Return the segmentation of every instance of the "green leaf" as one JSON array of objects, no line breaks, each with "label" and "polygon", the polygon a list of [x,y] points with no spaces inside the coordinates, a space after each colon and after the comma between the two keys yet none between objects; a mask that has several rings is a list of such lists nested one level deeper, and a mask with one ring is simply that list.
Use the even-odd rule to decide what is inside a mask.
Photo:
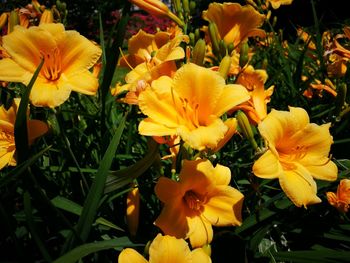
[{"label": "green leaf", "polygon": [[[121,136],[125,127],[126,114],[121,121],[102,159],[96,175],[95,177],[84,204],[83,209],[76,228],[78,235],[83,243],[87,240],[90,230],[98,209],[100,200],[102,196],[106,180],[110,167],[115,156],[115,153],[119,144]],[[72,239],[68,241],[70,248],[74,245],[76,241],[76,236],[71,236]]]},{"label": "green leaf", "polygon": [[148,153],[144,156],[145,157],[134,164],[124,169],[116,171],[110,173],[107,179],[104,192],[108,193],[118,189],[130,183],[135,179],[146,171],[153,163],[156,158],[158,150],[158,145],[154,140],[150,140]]},{"label": "green leaf", "polygon": [[120,250],[124,248],[125,247],[130,247],[141,246],[141,244],[134,244],[126,237],[120,237],[122,238],[110,239],[112,240],[99,241],[82,245],[75,248],[70,251],[54,261],[53,263],[74,263],[78,261],[80,259],[92,253],[94,253],[103,250],[112,249]]},{"label": "green leaf", "polygon": [[59,196],[57,196],[51,200],[52,204],[58,208],[59,208],[74,214],[80,216],[82,211],[82,206],[66,198]]},{"label": "green leaf", "polygon": [[322,250],[312,251],[299,251],[283,252],[273,253],[274,258],[277,260],[287,261],[291,261],[294,263],[313,263],[317,262],[328,263],[334,263],[349,262],[350,254],[350,252],[346,251],[339,251],[327,249]]},{"label": "green leaf", "polygon": [[29,102],[29,97],[31,90],[40,71],[43,65],[44,60],[42,59],[38,67],[34,73],[28,85],[24,91],[17,111],[15,124],[14,127],[14,132],[16,149],[17,159],[17,163],[21,163],[28,158],[27,157],[29,150],[28,140],[27,121],[27,110]]}]

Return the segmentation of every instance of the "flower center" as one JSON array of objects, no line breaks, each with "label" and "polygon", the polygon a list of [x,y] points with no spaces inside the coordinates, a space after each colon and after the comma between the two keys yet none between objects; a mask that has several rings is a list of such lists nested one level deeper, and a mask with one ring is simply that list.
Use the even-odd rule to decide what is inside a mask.
[{"label": "flower center", "polygon": [[203,210],[203,205],[204,205],[206,200],[205,199],[194,192],[192,191],[187,191],[184,196],[184,200],[189,208],[192,210],[196,211],[200,211]]},{"label": "flower center", "polygon": [[182,115],[183,119],[187,122],[187,126],[192,130],[197,128],[202,125],[201,124],[199,121],[199,114],[198,110],[199,108],[199,104],[197,103],[193,103],[189,102],[186,98],[180,98],[182,105],[182,111],[183,111]]},{"label": "flower center", "polygon": [[45,52],[41,51],[41,54],[44,59],[44,64],[41,70],[42,75],[48,80],[50,81],[54,81],[60,78],[62,67],[60,52],[58,48],[56,48],[52,50],[54,51],[49,52]]}]

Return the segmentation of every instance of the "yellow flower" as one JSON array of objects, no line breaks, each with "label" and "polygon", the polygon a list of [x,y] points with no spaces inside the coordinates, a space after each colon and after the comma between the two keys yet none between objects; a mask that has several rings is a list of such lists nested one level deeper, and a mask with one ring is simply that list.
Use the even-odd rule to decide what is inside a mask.
[{"label": "yellow flower", "polygon": [[272,9],[277,9],[282,5],[288,5],[292,4],[293,0],[267,0],[267,4],[272,4],[270,5],[274,8]]},{"label": "yellow flower", "polygon": [[349,209],[350,205],[350,180],[348,179],[342,179],[339,184],[337,189],[337,193],[329,192],[326,193],[328,201],[331,205],[337,208],[340,212],[347,213]]},{"label": "yellow flower", "polygon": [[217,226],[229,226],[241,224],[241,210],[244,197],[240,192],[229,185],[231,177],[231,173],[229,168],[218,164],[215,168],[208,160],[199,159],[194,161],[185,160],[177,182],[165,177],[160,178],[155,188],[156,195],[164,204],[163,210],[154,223],[166,234],[174,236],[178,238],[189,238],[192,247],[199,247],[211,242],[213,237],[213,232],[212,225]]},{"label": "yellow flower", "polygon": [[278,178],[282,189],[295,205],[299,207],[321,202],[321,199],[317,195],[317,187],[314,179],[319,179],[333,181],[337,179],[337,166],[330,160],[329,155],[331,145],[333,141],[332,137],[329,132],[330,123],[319,125],[309,122],[309,117],[307,113],[304,109],[290,106],[289,111],[282,111],[272,110],[268,115],[258,126],[260,133],[267,143],[269,149],[253,164],[253,171],[255,175],[261,178],[268,179]]},{"label": "yellow flower", "polygon": [[266,71],[262,69],[256,70],[250,65],[244,69],[238,77],[236,83],[244,86],[250,92],[251,98],[249,101],[234,108],[233,111],[236,111],[237,109],[241,109],[246,112],[250,119],[252,121],[257,124],[261,122],[267,115],[267,103],[270,102],[270,98],[272,95],[274,89],[274,85],[265,90],[264,85],[268,77]]},{"label": "yellow flower", "polygon": [[234,47],[238,46],[241,41],[247,40],[248,37],[257,36],[261,37],[265,37],[265,31],[261,29],[257,29],[264,24],[265,16],[257,12],[253,7],[249,5],[243,6],[237,3],[211,3],[208,8],[208,10],[203,11],[202,18],[210,22],[214,22],[217,27],[219,32],[220,38],[224,40],[227,45],[233,43]]},{"label": "yellow flower", "polygon": [[139,106],[141,110],[149,118],[143,119],[139,125],[139,133],[143,135],[152,136],[178,135],[191,147],[198,150],[203,150],[207,148],[215,149],[221,139],[223,139],[229,128],[220,118],[226,111],[243,102],[249,100],[249,94],[243,86],[235,84],[226,85],[224,79],[218,73],[191,63],[181,67],[175,74],[173,79],[163,76],[152,82],[151,87],[142,92],[139,97]]},{"label": "yellow flower", "polygon": [[94,95],[98,88],[98,81],[89,70],[97,61],[101,54],[101,49],[75,31],[65,31],[64,25],[51,23],[30,27],[27,29],[17,26],[13,32],[3,37],[3,47],[10,56],[10,58],[3,58],[0,62],[0,80],[12,82],[21,82],[26,85],[28,84],[43,57],[45,61],[44,64],[30,94],[30,100],[33,105],[40,106],[57,107],[69,98],[71,91],[74,91],[89,95]]},{"label": "yellow flower", "polygon": [[[17,110],[19,106],[20,99],[15,98],[12,106],[7,110],[5,108],[3,104],[0,108],[0,170],[7,165],[14,166],[16,165],[16,161],[15,150],[16,152],[14,133],[14,126],[16,118]],[[48,131],[48,127],[44,122],[37,120],[29,120],[27,126],[28,124],[28,140],[31,145],[36,138],[40,137]]]},{"label": "yellow flower", "polygon": [[124,249],[120,254],[118,258],[118,263],[145,263],[149,262],[156,263],[169,263],[173,262],[180,263],[211,263],[210,257],[206,254],[202,248],[198,248],[191,251],[186,241],[182,239],[178,239],[174,237],[165,235],[158,234],[151,244],[150,246],[149,253],[150,257],[148,262],[141,254],[139,254],[136,250],[129,248]]}]

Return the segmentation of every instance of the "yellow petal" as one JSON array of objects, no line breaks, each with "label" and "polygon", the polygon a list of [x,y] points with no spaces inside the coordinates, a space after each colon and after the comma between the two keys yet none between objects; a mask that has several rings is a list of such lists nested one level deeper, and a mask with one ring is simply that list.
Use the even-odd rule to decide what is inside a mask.
[{"label": "yellow petal", "polygon": [[241,225],[242,221],[241,213],[243,202],[244,197],[242,193],[235,189],[229,186],[219,186],[210,194],[211,196],[209,200],[205,205],[205,208],[203,212],[203,217],[207,219],[211,224],[216,226],[220,226]]},{"label": "yellow petal", "polygon": [[8,58],[4,58],[0,60],[0,80],[4,81],[13,82],[20,82],[24,84],[28,84],[32,76],[32,73],[28,71],[12,60],[13,59]]},{"label": "yellow petal", "polygon": [[140,254],[135,250],[130,248],[127,248],[122,250],[118,257],[118,263],[147,263],[148,261]]},{"label": "yellow petal", "polygon": [[338,172],[338,168],[336,164],[328,159],[329,158],[325,158],[323,159],[324,163],[323,165],[308,165],[304,167],[309,171],[313,178],[323,180],[331,181],[335,181],[337,178]]},{"label": "yellow petal", "polygon": [[249,100],[250,96],[247,90],[242,85],[234,84],[229,84],[231,85],[226,85],[221,94],[221,95],[216,103],[216,107],[214,108],[212,113],[216,115],[216,116],[220,116],[229,110],[238,105],[248,100]]},{"label": "yellow petal", "polygon": [[139,96],[139,106],[142,112],[146,115],[152,119],[165,126],[169,128],[173,127],[177,127],[178,123],[177,122],[178,117],[176,109],[174,109],[174,106],[172,94],[170,86],[173,81],[168,77],[164,76],[152,82],[152,89],[148,89],[142,92]]},{"label": "yellow petal", "polygon": [[170,128],[162,124],[156,122],[149,118],[147,118],[143,120],[139,123],[138,130],[141,135],[152,136],[158,136],[175,135],[177,132],[176,128]]},{"label": "yellow petal", "polygon": [[30,99],[31,103],[35,106],[42,107],[49,107],[53,108],[59,106],[68,99],[71,92],[71,90],[66,87],[59,82],[49,82],[42,78],[38,77],[31,91],[30,95]]},{"label": "yellow petal", "polygon": [[15,151],[7,151],[7,149],[4,149],[4,150],[0,148],[0,170],[4,168],[5,166],[10,165],[16,165],[16,160],[15,162],[14,155]]},{"label": "yellow petal", "polygon": [[283,170],[281,165],[278,159],[278,157],[273,154],[272,151],[268,150],[257,160],[256,160],[253,166],[253,173],[258,177],[266,179],[272,179],[280,177],[283,173]]},{"label": "yellow petal", "polygon": [[149,252],[150,256],[150,263],[169,263],[173,262],[180,263],[185,263],[192,262],[191,252],[186,241],[183,239],[178,239],[174,237],[167,235],[163,236],[160,234],[158,234],[151,244]]},{"label": "yellow petal", "polygon": [[227,132],[225,133],[224,138],[220,140],[215,149],[212,150],[215,152],[221,151],[219,150],[226,145],[226,144],[232,137],[237,131],[237,122],[236,118],[228,118],[224,123],[228,128]]},{"label": "yellow petal", "polygon": [[93,66],[97,61],[100,57],[102,52],[100,48],[89,40],[81,35],[75,31],[66,31],[64,38],[57,40],[57,44],[60,50],[62,59],[62,69],[65,74],[70,78],[70,74],[75,74],[78,72],[85,71],[93,67]]},{"label": "yellow petal", "polygon": [[194,249],[191,253],[192,257],[192,263],[210,263],[212,262],[211,259],[205,252],[202,248],[196,248],[198,249]]},{"label": "yellow petal", "polygon": [[209,125],[205,126],[201,126],[191,131],[186,128],[188,127],[181,126],[177,129],[178,134],[188,145],[194,149],[200,150],[204,150],[205,148],[209,148],[213,149],[217,147],[219,141],[223,139],[228,129],[228,128],[221,119],[217,118]]},{"label": "yellow petal", "polygon": [[216,106],[217,102],[221,95],[225,86],[225,80],[218,73],[211,70],[207,68],[201,67],[197,65],[192,63],[188,63],[181,67],[176,73],[174,77],[174,81],[172,86],[179,96],[183,100],[193,104],[192,107],[195,108],[198,103],[198,118],[199,122],[203,124],[207,122],[208,116],[212,114],[213,110]]},{"label": "yellow petal", "polygon": [[34,26],[27,29],[25,29],[20,26],[16,26],[14,31],[10,34],[3,37],[3,46],[8,53],[15,62],[26,70],[33,73],[36,69],[40,63],[42,55],[40,52],[50,52],[55,49],[56,45],[55,41],[52,38],[51,34],[45,30],[39,27]]},{"label": "yellow petal", "polygon": [[231,171],[228,167],[218,164],[217,164],[214,169],[213,171],[214,173],[213,180],[215,185],[219,185],[226,186],[230,183],[231,177]]},{"label": "yellow petal", "polygon": [[188,234],[191,245],[193,248],[197,248],[202,246],[211,242],[213,237],[213,231],[211,223],[204,218],[204,217],[197,216],[195,217],[188,217],[189,232]]},{"label": "yellow petal", "polygon": [[279,177],[279,181],[281,186],[283,190],[295,205],[299,207],[304,206],[310,205],[321,202],[321,199],[317,195],[317,187],[315,182],[312,177],[306,169],[300,165],[295,164],[295,170],[287,170]]},{"label": "yellow petal", "polygon": [[98,80],[90,71],[86,70],[73,75],[73,74],[69,77],[68,78],[67,82],[64,82],[64,86],[68,89],[70,89],[77,92],[88,95],[95,95],[99,86]]}]

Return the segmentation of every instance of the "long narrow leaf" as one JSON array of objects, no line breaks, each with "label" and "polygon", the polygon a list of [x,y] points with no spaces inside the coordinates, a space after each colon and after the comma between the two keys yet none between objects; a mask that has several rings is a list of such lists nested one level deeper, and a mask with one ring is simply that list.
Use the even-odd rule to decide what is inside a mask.
[{"label": "long narrow leaf", "polygon": [[80,259],[92,253],[94,253],[103,250],[111,249],[115,249],[120,250],[125,247],[133,247],[142,245],[140,244],[135,244],[131,243],[129,239],[126,237],[121,237],[123,238],[111,239],[113,240],[100,241],[92,243],[85,244],[77,247],[67,253],[54,261],[53,263],[74,263],[78,261]]},{"label": "long narrow leaf", "polygon": [[17,163],[20,163],[27,159],[28,149],[28,142],[27,119],[27,110],[29,102],[29,96],[32,88],[41,69],[45,60],[41,60],[40,64],[34,73],[32,78],[26,88],[22,95],[20,104],[17,112],[16,119],[14,127],[15,142],[17,155]]}]

